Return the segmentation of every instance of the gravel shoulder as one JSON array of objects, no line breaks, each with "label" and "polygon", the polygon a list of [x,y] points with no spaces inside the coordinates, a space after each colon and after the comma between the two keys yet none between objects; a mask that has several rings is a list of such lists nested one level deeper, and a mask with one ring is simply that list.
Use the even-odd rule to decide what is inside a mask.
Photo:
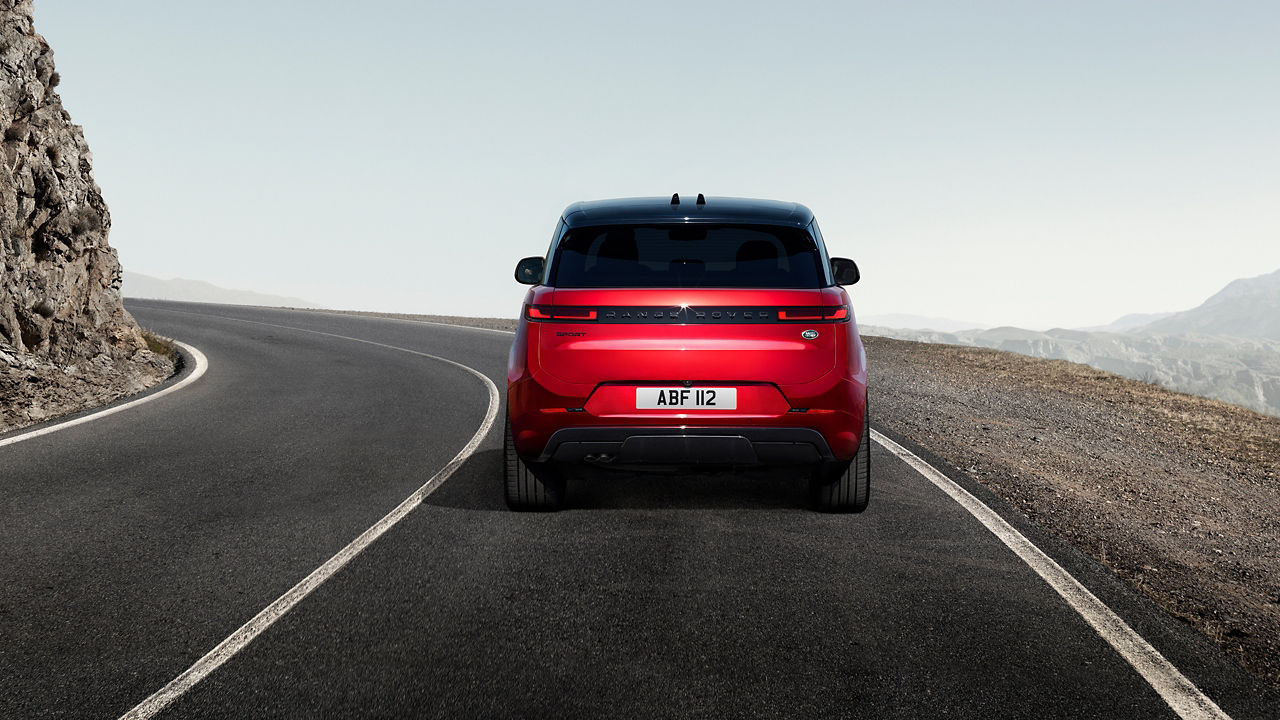
[{"label": "gravel shoulder", "polygon": [[996,350],[865,337],[870,372],[872,417],[913,440],[995,492],[1031,518],[1108,567],[1148,597],[1219,644],[1252,673],[1280,687],[1280,420],[1215,400],[1183,394],[1067,361],[1038,359]]},{"label": "gravel shoulder", "polygon": [[[866,336],[873,420],[906,436],[992,490],[1033,520],[1105,565],[1166,610],[1212,639],[1253,674],[1280,687],[1280,450],[1280,419],[1214,400],[1183,394],[1067,361],[1040,359],[989,349],[913,342]],[[353,312],[362,315],[513,330],[511,319]]]}]

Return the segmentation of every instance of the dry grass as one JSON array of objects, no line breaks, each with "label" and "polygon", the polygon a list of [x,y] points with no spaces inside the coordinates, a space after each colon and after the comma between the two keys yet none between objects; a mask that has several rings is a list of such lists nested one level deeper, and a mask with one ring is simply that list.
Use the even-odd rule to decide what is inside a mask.
[{"label": "dry grass", "polygon": [[175,368],[181,366],[181,356],[178,352],[172,340],[159,335],[142,328],[142,334],[147,344],[148,349],[152,352],[167,358],[174,364]]}]

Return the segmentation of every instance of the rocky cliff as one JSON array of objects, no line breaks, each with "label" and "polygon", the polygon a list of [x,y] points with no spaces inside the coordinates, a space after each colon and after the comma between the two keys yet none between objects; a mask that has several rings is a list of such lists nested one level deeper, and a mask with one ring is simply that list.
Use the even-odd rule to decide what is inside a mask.
[{"label": "rocky cliff", "polygon": [[[4,167],[0,172],[0,402],[0,431],[102,399],[105,395],[139,389],[155,381],[165,365],[149,352],[145,338],[123,306],[120,291],[121,270],[115,251],[107,244],[111,216],[92,174],[91,155],[80,127],[72,124],[56,90],[59,81],[49,44],[34,31],[32,0],[0,0],[0,138]],[[77,377],[97,389],[77,400]],[[41,389],[51,385],[62,389],[50,396]]]}]

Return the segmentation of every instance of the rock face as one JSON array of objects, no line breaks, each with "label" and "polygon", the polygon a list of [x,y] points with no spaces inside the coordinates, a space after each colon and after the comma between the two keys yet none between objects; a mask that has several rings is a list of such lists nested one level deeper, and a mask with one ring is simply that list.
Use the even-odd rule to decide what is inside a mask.
[{"label": "rock face", "polygon": [[[0,0],[0,141],[4,166],[0,171],[0,401],[0,431],[104,399],[109,385],[138,389],[154,382],[164,363],[158,363],[136,323],[123,307],[120,290],[121,270],[115,251],[107,244],[111,216],[92,175],[91,155],[80,127],[72,124],[55,89],[59,81],[49,44],[34,31],[31,0]],[[97,389],[78,403],[74,389],[87,372]],[[34,414],[25,412],[22,398],[43,398]],[[64,390],[52,398],[33,385],[58,386]]]},{"label": "rock face", "polygon": [[30,353],[61,364],[105,354],[114,359],[128,358],[147,346],[136,324],[124,309],[119,288],[121,273],[116,253],[106,244],[111,216],[92,175],[91,156],[80,127],[72,124],[55,89],[59,79],[50,46],[33,28],[31,0],[0,0],[0,128],[5,166],[0,179],[0,340],[20,353]]}]

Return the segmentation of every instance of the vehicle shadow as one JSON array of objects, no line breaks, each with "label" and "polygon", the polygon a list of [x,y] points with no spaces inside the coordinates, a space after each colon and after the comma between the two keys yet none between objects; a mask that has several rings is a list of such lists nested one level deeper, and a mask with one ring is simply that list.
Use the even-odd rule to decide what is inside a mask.
[{"label": "vehicle shadow", "polygon": [[[808,509],[807,478],[801,471],[781,468],[740,471],[667,473],[614,471],[572,472],[567,479],[568,502],[564,510],[577,511],[631,509],[668,509],[685,510],[710,509]],[[476,453],[447,481],[423,501],[425,505],[477,511],[507,511],[503,490],[502,450],[494,449]]]}]

